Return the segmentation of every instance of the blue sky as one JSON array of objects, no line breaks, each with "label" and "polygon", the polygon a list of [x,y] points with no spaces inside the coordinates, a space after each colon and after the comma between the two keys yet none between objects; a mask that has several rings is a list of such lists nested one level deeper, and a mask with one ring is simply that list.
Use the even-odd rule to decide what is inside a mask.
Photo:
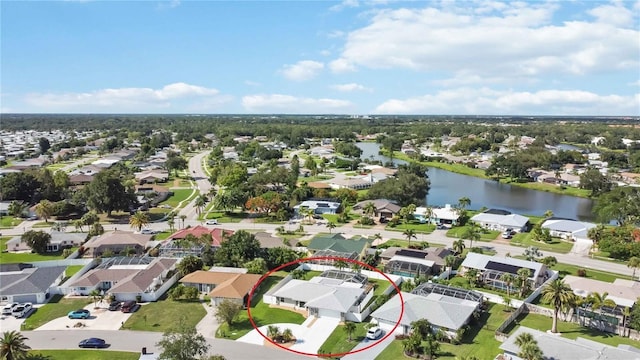
[{"label": "blue sky", "polygon": [[535,1],[529,2],[463,1],[202,1],[77,1],[47,2],[0,1],[1,24],[0,83],[0,110],[4,112],[69,113],[270,113],[407,114],[640,115],[640,1]]}]

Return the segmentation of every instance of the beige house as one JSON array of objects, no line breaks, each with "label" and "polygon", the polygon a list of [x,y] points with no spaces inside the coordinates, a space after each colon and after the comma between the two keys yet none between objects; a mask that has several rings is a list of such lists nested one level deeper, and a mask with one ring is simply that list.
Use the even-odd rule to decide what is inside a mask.
[{"label": "beige house", "polygon": [[105,251],[109,250],[114,254],[118,254],[127,249],[134,249],[136,255],[140,255],[144,253],[150,240],[151,242],[152,235],[138,234],[132,232],[116,230],[92,239],[85,244],[84,247],[85,251],[83,255],[85,257],[100,257]]},{"label": "beige house", "polygon": [[249,294],[262,275],[241,273],[204,271],[200,270],[187,275],[178,281],[184,285],[195,287],[201,292],[208,293],[211,298],[212,303],[216,305],[225,300],[230,300],[241,304],[246,305],[249,300]]}]

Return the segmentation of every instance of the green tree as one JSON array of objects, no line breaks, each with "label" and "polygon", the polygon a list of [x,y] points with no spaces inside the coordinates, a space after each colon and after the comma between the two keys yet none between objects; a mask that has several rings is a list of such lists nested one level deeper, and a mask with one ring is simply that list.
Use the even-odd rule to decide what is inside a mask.
[{"label": "green tree", "polygon": [[353,333],[356,329],[356,327],[355,323],[348,321],[346,321],[344,325],[344,331],[347,332],[348,336],[348,341],[351,342]]},{"label": "green tree", "polygon": [[627,224],[637,224],[640,220],[640,188],[636,187],[616,187],[610,191],[599,196],[596,200],[592,211],[597,214],[602,223],[606,223],[614,219],[621,227]]},{"label": "green tree", "polygon": [[206,196],[201,194],[195,199],[195,203],[194,204],[196,208],[198,216],[199,215],[201,214],[208,200]]},{"label": "green tree", "polygon": [[518,335],[515,340],[515,344],[520,348],[520,353],[519,351],[518,356],[525,360],[542,360],[543,356],[542,352],[538,346],[537,342],[534,338],[530,333],[523,332]]},{"label": "green tree", "polygon": [[520,297],[524,298],[526,293],[528,292],[530,288],[530,284],[529,277],[531,276],[530,269],[524,268],[519,268],[516,274],[516,279],[518,283],[520,290]]},{"label": "green tree", "polygon": [[471,202],[470,198],[466,197],[462,197],[458,200],[458,204],[459,208],[463,209],[467,209],[471,204]]},{"label": "green tree", "polygon": [[411,240],[413,239],[417,239],[417,237],[414,229],[405,229],[403,232],[403,234],[408,241],[409,243],[409,248],[411,245]]},{"label": "green tree", "polygon": [[21,235],[21,241],[25,243],[35,252],[39,254],[45,253],[49,244],[51,240],[51,235],[42,231],[38,231],[30,230]]},{"label": "green tree", "polygon": [[129,221],[130,226],[137,230],[138,232],[142,230],[142,228],[149,224],[150,220],[148,215],[145,212],[141,211],[137,211],[136,213],[130,216]]},{"label": "green tree", "polygon": [[162,338],[156,345],[162,349],[159,358],[161,360],[202,360],[206,359],[206,355],[210,347],[207,343],[203,335],[198,333],[194,327],[189,327],[182,324],[175,329],[170,330],[164,333]]},{"label": "green tree", "polygon": [[447,255],[444,259],[444,263],[445,267],[449,268],[449,271],[447,275],[447,279],[448,281],[453,270],[453,266],[456,264],[457,260],[457,259],[455,256],[451,255]]},{"label": "green tree", "polygon": [[177,265],[177,269],[182,276],[184,276],[191,273],[202,269],[204,265],[202,259],[192,255],[190,255],[183,258]]},{"label": "green tree", "polygon": [[503,273],[500,277],[500,279],[505,285],[507,293],[507,296],[510,296],[510,292],[512,285],[516,279],[516,278],[513,274],[509,273]]},{"label": "green tree", "polygon": [[580,176],[580,188],[592,191],[591,192],[591,196],[595,197],[603,193],[610,191],[612,187],[612,183],[608,176],[604,175],[598,169],[594,168],[590,168],[583,172]]},{"label": "green tree", "polygon": [[173,217],[169,217],[167,220],[167,225],[168,225],[171,232],[173,232],[175,228],[175,218]]},{"label": "green tree", "polygon": [[329,230],[329,231],[331,235],[332,229],[333,229],[337,227],[336,223],[331,221],[329,221],[326,226]]},{"label": "green tree", "polygon": [[167,158],[166,163],[165,161],[165,166],[168,172],[169,172],[173,171],[175,176],[177,176],[178,169],[179,170],[186,170],[188,165],[186,160],[182,157],[178,155],[174,155]]},{"label": "green tree", "polygon": [[549,268],[553,267],[554,266],[558,263],[556,258],[553,256],[545,256],[541,261],[543,264]]},{"label": "green tree", "polygon": [[474,287],[478,278],[478,273],[477,269],[469,269],[464,273],[464,277],[468,280],[469,284],[472,288]]},{"label": "green tree", "polygon": [[463,239],[458,239],[453,242],[452,247],[453,251],[458,255],[461,255],[463,252],[465,248],[465,244]]},{"label": "green tree", "polygon": [[223,241],[219,249],[215,253],[216,262],[223,266],[229,266],[240,267],[245,263],[262,255],[260,244],[253,234],[243,230],[239,230],[229,237],[227,241]]},{"label": "green tree", "polygon": [[42,218],[47,222],[49,221],[48,220],[51,216],[53,212],[53,205],[50,201],[46,200],[41,200],[35,207],[35,212],[38,216],[38,217]]},{"label": "green tree", "polygon": [[270,339],[275,341],[277,339],[281,336],[281,333],[279,327],[275,325],[268,325],[267,328],[267,337],[271,338]]},{"label": "green tree", "polygon": [[13,201],[9,204],[8,209],[8,213],[9,215],[17,218],[18,217],[22,217],[28,207],[24,202],[20,201]]},{"label": "green tree", "polygon": [[640,258],[635,256],[632,256],[627,262],[627,267],[632,269],[633,271],[632,275],[632,279],[635,279],[636,270],[639,268],[640,268]]},{"label": "green tree", "polygon": [[526,260],[531,261],[537,261],[535,260],[543,255],[539,250],[538,248],[533,246],[528,246],[523,253],[523,257],[524,256]]},{"label": "green tree", "polygon": [[249,274],[265,274],[268,270],[266,261],[262,258],[256,258],[252,260],[245,263],[244,266]]},{"label": "green tree", "polygon": [[400,169],[395,177],[391,177],[373,184],[367,193],[368,199],[375,199],[382,198],[392,200],[396,202],[401,206],[405,206],[411,204],[422,203],[429,190],[430,183],[426,175],[420,176],[413,173],[408,170]]},{"label": "green tree", "polygon": [[333,266],[337,268],[339,270],[341,270],[348,267],[348,263],[345,261],[340,259],[333,261]]},{"label": "green tree", "polygon": [[543,299],[553,306],[554,310],[554,313],[551,331],[553,333],[557,333],[557,325],[558,315],[561,309],[562,309],[572,302],[575,296],[569,286],[565,284],[563,280],[559,279],[556,279],[546,285],[542,290]]},{"label": "green tree", "polygon": [[45,153],[50,149],[51,145],[49,139],[48,139],[45,137],[41,137],[38,142],[40,150],[40,153],[44,154]]},{"label": "green tree", "polygon": [[110,217],[112,212],[117,210],[128,211],[136,202],[135,196],[131,188],[127,189],[123,184],[117,172],[110,170],[99,172],[90,183],[83,188],[87,199],[87,206],[97,212],[106,212]]},{"label": "green tree", "polygon": [[218,321],[225,323],[231,328],[233,323],[240,313],[242,309],[242,305],[235,302],[231,300],[224,300],[218,304],[216,308],[215,316]]},{"label": "green tree", "polygon": [[467,227],[461,235],[461,239],[467,239],[471,242],[470,243],[469,249],[473,248],[473,241],[479,241],[481,238],[481,228],[477,225],[474,223]]},{"label": "green tree", "polygon": [[376,214],[377,210],[377,209],[374,203],[372,202],[368,202],[363,206],[362,210],[365,215],[372,217]]},{"label": "green tree", "polygon": [[404,339],[402,343],[404,351],[410,355],[416,354],[420,349],[421,343],[422,343],[422,339],[419,333],[412,332],[409,336],[409,337]]},{"label": "green tree", "polygon": [[440,344],[432,333],[424,339],[423,351],[429,360],[431,360],[435,358],[437,354],[440,349]]},{"label": "green tree", "polygon": [[290,275],[291,275],[293,279],[304,279],[305,277],[306,272],[304,270],[300,269],[296,269],[292,271],[291,271]]},{"label": "green tree", "polygon": [[14,331],[4,331],[0,347],[0,358],[8,360],[21,360],[27,358],[28,352],[31,348],[27,345],[25,341],[29,340],[19,332],[14,330]]}]

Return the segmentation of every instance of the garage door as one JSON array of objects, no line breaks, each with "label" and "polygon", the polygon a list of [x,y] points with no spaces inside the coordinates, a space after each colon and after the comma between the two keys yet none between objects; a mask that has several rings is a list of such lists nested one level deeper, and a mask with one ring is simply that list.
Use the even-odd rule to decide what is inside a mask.
[{"label": "garage door", "polygon": [[17,295],[13,296],[13,302],[24,303],[28,302],[35,303],[37,302],[37,295],[33,294],[34,295]]},{"label": "garage door", "polygon": [[342,317],[341,316],[340,312],[324,309],[318,309],[318,317],[325,317],[330,318],[339,319]]}]

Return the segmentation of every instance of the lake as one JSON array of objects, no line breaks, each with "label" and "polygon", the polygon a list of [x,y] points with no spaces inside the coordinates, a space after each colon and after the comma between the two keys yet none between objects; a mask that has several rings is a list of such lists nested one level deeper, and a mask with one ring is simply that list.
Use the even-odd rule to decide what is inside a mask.
[{"label": "lake", "polygon": [[[470,208],[477,209],[482,207],[503,209],[525,215],[543,215],[545,211],[552,210],[555,216],[577,219],[587,221],[594,221],[595,217],[592,212],[593,201],[589,199],[538,191],[485,179],[459,174],[436,168],[429,167],[428,174],[431,185],[426,201],[429,206],[443,206],[447,204],[457,204],[459,198],[466,197],[472,200]],[[362,159],[374,159],[386,162],[390,160],[389,158],[378,154],[380,145],[376,143],[357,143],[357,146],[363,150]],[[394,160],[395,163],[406,163],[400,160]]]}]

